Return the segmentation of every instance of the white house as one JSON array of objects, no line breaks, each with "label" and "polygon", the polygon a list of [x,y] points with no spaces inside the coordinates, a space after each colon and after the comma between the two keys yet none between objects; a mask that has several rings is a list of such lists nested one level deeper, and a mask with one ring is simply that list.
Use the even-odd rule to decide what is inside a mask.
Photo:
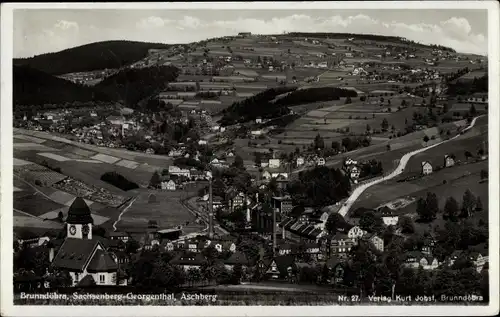
[{"label": "white house", "polygon": [[298,157],[296,160],[296,166],[299,167],[303,165],[304,165],[305,161],[303,157]]},{"label": "white house", "polygon": [[206,145],[207,143],[207,141],[205,140],[201,140],[201,138],[198,142],[198,145]]},{"label": "white house", "polygon": [[269,168],[279,168],[280,166],[280,159],[269,159]]},{"label": "white house", "polygon": [[388,226],[396,226],[398,223],[399,216],[392,216],[394,215],[388,216],[388,215],[386,216],[382,216],[382,219],[385,225]]},{"label": "white house", "polygon": [[316,164],[319,166],[324,166],[326,163],[324,158],[321,157],[317,159]]},{"label": "white house", "polygon": [[168,170],[170,175],[184,176],[190,178],[190,170],[188,169],[183,169],[173,165],[171,166],[169,166],[169,170]]},{"label": "white house", "polygon": [[287,172],[275,171],[271,171],[271,178],[276,178],[281,177],[285,179],[288,179],[288,174]]},{"label": "white house", "polygon": [[433,168],[429,161],[425,161],[421,163],[422,167],[422,174],[424,175],[428,175],[432,173],[433,172]]},{"label": "white house", "polygon": [[362,237],[366,232],[363,230],[358,226],[354,226],[349,230],[347,234],[349,238],[354,239],[358,239]]},{"label": "white house", "polygon": [[270,172],[266,170],[265,169],[262,173],[262,179],[268,180],[272,178],[270,177],[272,177]]},{"label": "white house", "polygon": [[262,118],[259,117],[255,119],[255,123],[258,124],[262,123]]},{"label": "white house", "polygon": [[252,130],[251,133],[252,136],[259,136],[263,134],[262,130]]},{"label": "white house", "polygon": [[162,190],[168,190],[175,191],[176,189],[176,185],[174,181],[172,180],[167,181],[169,182],[162,182],[161,185]]}]

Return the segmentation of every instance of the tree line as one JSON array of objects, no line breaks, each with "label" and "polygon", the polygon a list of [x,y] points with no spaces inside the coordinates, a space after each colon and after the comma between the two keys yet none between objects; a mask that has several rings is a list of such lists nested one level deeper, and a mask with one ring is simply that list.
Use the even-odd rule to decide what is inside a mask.
[{"label": "tree line", "polygon": [[48,74],[57,75],[78,72],[85,72],[97,70],[112,69],[117,69],[147,57],[149,49],[166,49],[172,46],[167,44],[138,42],[132,41],[118,40],[120,41],[107,41],[88,44],[76,47],[53,53],[47,53],[28,58],[22,58],[14,59],[13,64],[20,66],[27,66],[39,70]]}]

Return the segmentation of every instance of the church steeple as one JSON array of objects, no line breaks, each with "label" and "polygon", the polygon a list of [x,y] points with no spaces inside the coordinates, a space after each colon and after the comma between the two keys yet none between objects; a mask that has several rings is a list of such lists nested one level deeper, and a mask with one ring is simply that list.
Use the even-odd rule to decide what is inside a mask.
[{"label": "church steeple", "polygon": [[67,226],[67,238],[88,239],[92,239],[92,228],[93,220],[90,209],[86,203],[81,197],[77,197],[74,201],[70,207],[68,212],[68,216],[66,220]]}]

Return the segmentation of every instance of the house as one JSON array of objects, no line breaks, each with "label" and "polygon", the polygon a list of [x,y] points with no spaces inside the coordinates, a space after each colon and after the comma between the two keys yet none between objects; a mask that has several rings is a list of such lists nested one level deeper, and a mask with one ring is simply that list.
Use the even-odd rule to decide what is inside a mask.
[{"label": "house", "polygon": [[298,157],[296,160],[296,167],[299,167],[305,164],[305,159],[302,157]]},{"label": "house", "polygon": [[291,255],[285,255],[283,256],[278,256],[274,258],[269,261],[262,261],[260,265],[263,270],[265,275],[267,275],[269,279],[288,279],[292,278],[296,271],[295,256]]},{"label": "house", "polygon": [[262,118],[261,117],[257,117],[255,120],[255,123],[258,124],[262,123]]},{"label": "house", "polygon": [[198,145],[207,145],[207,141],[205,140],[201,140],[201,138],[198,142]]},{"label": "house", "polygon": [[147,154],[155,154],[155,153],[154,149],[150,148],[149,148],[144,152]]},{"label": "house", "polygon": [[176,183],[172,180],[168,180],[170,181],[165,181],[161,183],[161,189],[164,190],[168,190],[175,191],[176,189]]},{"label": "house", "polygon": [[233,270],[234,266],[239,265],[240,265],[244,268],[248,267],[250,266],[250,262],[245,254],[246,253],[240,252],[242,251],[237,251],[232,254],[229,258],[224,261],[224,266],[225,266],[227,270]]},{"label": "house", "polygon": [[326,238],[323,242],[324,246],[323,249],[326,253],[327,256],[332,255],[336,255],[339,257],[346,257],[348,252],[357,244],[357,239],[351,238],[346,234],[342,233],[337,233],[334,235]]},{"label": "house", "polygon": [[67,236],[56,252],[54,244],[49,243],[49,261],[54,269],[68,272],[72,280],[72,285],[76,286],[84,279],[93,281],[98,285],[125,285],[127,280],[121,280],[118,276],[118,264],[115,257],[105,249],[104,241],[92,238],[92,227],[93,221],[89,207],[82,198],[77,197],[73,202],[68,211],[68,215],[66,220]]},{"label": "house", "polygon": [[305,254],[308,254],[313,260],[317,260],[322,258],[321,251],[319,244],[314,242],[315,243],[306,243],[304,244]]},{"label": "house", "polygon": [[234,211],[236,208],[240,208],[244,206],[246,202],[247,203],[249,203],[248,199],[245,193],[244,192],[240,192],[236,193],[236,192],[230,190],[226,196],[229,203],[230,210]]},{"label": "house", "polygon": [[171,157],[177,157],[182,156],[183,153],[182,150],[179,150],[173,149],[169,151],[168,156]]},{"label": "house", "polygon": [[206,259],[201,253],[188,250],[183,252],[170,261],[170,264],[178,266],[180,266],[186,271],[187,271],[192,268],[199,269],[203,265],[207,263]]},{"label": "house", "polygon": [[369,233],[364,236],[363,235],[362,241],[365,241],[371,243],[375,248],[376,249],[381,252],[384,252],[384,241],[380,236],[379,238],[376,234],[370,233]]},{"label": "house", "polygon": [[280,214],[284,215],[288,215],[291,211],[293,207],[293,205],[292,200],[290,196],[282,196],[278,197],[272,197],[271,204],[272,202],[272,208],[277,208]]},{"label": "house", "polygon": [[268,167],[272,169],[279,168],[280,166],[280,159],[269,159],[269,163]]},{"label": "house", "polygon": [[379,207],[378,211],[380,214],[383,221],[386,226],[395,226],[398,224],[399,218],[397,215],[394,215],[393,210],[386,206],[384,206],[380,208]]},{"label": "house", "polygon": [[334,255],[333,255],[329,257],[325,263],[326,267],[327,267],[331,277],[330,279],[330,283],[336,285],[341,284],[339,285],[344,284],[346,272],[348,268],[347,264],[344,262],[338,257]]},{"label": "house", "polygon": [[421,252],[417,251],[410,251],[405,254],[405,260],[403,266],[416,269],[421,267],[425,270],[433,270],[435,269],[440,265],[437,259],[429,255],[425,255]]},{"label": "house", "polygon": [[223,198],[219,196],[213,196],[212,199],[212,207],[214,211],[223,207]]},{"label": "house", "polygon": [[430,162],[426,161],[425,161],[421,163],[422,169],[422,174],[424,175],[428,175],[432,173],[433,172],[433,168]]},{"label": "house", "polygon": [[271,171],[271,178],[279,179],[283,180],[287,180],[288,178],[288,173],[282,170],[273,170],[275,171]]},{"label": "house", "polygon": [[129,234],[125,232],[115,231],[113,232],[109,232],[108,235],[110,240],[120,240],[124,242],[127,242],[130,238]]},{"label": "house", "polygon": [[354,239],[360,239],[366,232],[363,230],[358,226],[354,226],[348,230],[347,235],[349,238]]},{"label": "house", "polygon": [[485,254],[481,254],[481,253],[476,251],[472,251],[469,255],[469,258],[470,260],[474,265],[475,266],[478,273],[482,271],[486,263],[488,262],[489,258],[488,253],[486,252],[482,252]]},{"label": "house", "polygon": [[297,253],[298,249],[299,248],[295,245],[290,244],[285,242],[286,243],[279,244],[277,247],[278,254],[281,256],[285,255],[289,255]]},{"label": "house", "polygon": [[262,179],[266,180],[270,180],[272,177],[270,172],[266,170],[265,169],[262,173],[261,178],[262,176]]},{"label": "house", "polygon": [[326,163],[325,159],[321,157],[319,157],[318,159],[317,157],[316,164],[318,166],[324,166]]},{"label": "house", "polygon": [[170,165],[168,171],[170,175],[183,176],[189,178],[190,178],[190,170],[188,169],[183,169],[179,167],[172,165],[171,167]]},{"label": "house", "polygon": [[361,172],[359,167],[354,165],[352,165],[348,167],[349,172],[349,176],[352,181],[356,183],[357,183],[358,179],[359,179],[360,173]]},{"label": "house", "polygon": [[454,166],[455,164],[455,156],[453,155],[445,155],[444,158],[444,166],[445,168]]},{"label": "house", "polygon": [[252,136],[259,136],[263,134],[263,131],[259,129],[260,130],[252,130],[251,133]]},{"label": "house", "polygon": [[106,119],[110,124],[115,125],[120,125],[120,127],[123,123],[124,125],[125,119],[123,116],[108,116]]},{"label": "house", "polygon": [[349,52],[346,52],[345,55],[345,57],[350,58],[354,57],[353,56],[353,54]]}]

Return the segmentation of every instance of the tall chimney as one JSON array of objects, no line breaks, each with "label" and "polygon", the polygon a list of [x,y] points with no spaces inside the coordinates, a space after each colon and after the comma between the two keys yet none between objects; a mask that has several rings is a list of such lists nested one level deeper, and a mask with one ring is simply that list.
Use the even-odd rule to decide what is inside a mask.
[{"label": "tall chimney", "polygon": [[213,225],[213,202],[212,183],[212,179],[210,176],[209,183],[209,238],[212,239],[213,239],[214,234]]},{"label": "tall chimney", "polygon": [[277,243],[277,239],[276,222],[276,212],[277,208],[273,208],[273,229],[272,233],[273,239],[273,256],[276,256]]}]

